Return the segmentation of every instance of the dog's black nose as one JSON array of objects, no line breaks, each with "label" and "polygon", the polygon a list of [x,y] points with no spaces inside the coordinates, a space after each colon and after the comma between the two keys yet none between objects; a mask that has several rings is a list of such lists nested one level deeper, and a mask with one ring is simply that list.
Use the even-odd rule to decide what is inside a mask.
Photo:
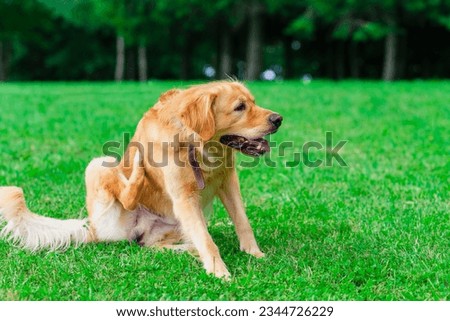
[{"label": "dog's black nose", "polygon": [[283,118],[281,115],[274,113],[269,116],[269,122],[277,128],[279,128],[281,125]]}]

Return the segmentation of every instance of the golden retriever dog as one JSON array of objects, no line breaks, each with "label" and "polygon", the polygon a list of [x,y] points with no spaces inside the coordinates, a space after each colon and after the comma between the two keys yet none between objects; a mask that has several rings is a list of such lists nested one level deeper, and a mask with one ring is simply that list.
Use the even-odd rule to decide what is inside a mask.
[{"label": "golden retriever dog", "polygon": [[254,97],[243,84],[233,81],[221,81],[191,87],[183,90],[174,89],[162,94],[157,103],[143,115],[121,161],[111,157],[97,158],[91,161],[85,173],[88,219],[59,220],[34,214],[26,206],[22,190],[17,187],[0,187],[0,220],[4,221],[3,236],[33,251],[45,248],[51,250],[62,249],[72,244],[109,241],[134,240],[143,246],[195,251],[207,272],[227,280],[230,275],[208,230],[205,215],[212,207],[213,200],[216,196],[221,200],[234,224],[241,250],[259,258],[264,256],[257,243],[244,208],[235,166],[235,155],[237,151],[254,156],[259,156],[269,151],[270,147],[264,137],[277,131],[283,119],[279,114],[257,106]]}]

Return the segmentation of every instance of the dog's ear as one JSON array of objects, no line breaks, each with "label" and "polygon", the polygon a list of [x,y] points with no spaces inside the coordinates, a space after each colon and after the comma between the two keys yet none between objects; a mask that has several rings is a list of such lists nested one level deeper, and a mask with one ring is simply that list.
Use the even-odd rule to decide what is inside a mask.
[{"label": "dog's ear", "polygon": [[216,96],[215,94],[204,93],[189,101],[181,109],[181,120],[185,126],[189,128],[198,134],[199,134],[203,141],[207,141],[213,137],[215,133],[215,122],[213,108],[214,103]]}]

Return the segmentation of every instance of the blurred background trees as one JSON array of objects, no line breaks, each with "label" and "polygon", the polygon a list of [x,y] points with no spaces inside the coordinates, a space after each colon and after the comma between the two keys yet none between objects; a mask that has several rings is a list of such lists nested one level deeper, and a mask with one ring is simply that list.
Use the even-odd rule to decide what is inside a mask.
[{"label": "blurred background trees", "polygon": [[123,80],[223,78],[229,76],[252,80],[264,78],[269,80],[308,77],[341,79],[345,78],[382,79],[387,80],[418,78],[441,78],[450,76],[450,0],[249,0],[245,1],[229,0],[204,1],[195,0],[0,0],[0,81],[37,80]]}]

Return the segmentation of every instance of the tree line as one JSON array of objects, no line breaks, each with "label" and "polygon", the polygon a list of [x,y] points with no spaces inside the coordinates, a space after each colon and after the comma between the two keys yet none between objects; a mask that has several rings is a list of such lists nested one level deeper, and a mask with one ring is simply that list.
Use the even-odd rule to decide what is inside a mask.
[{"label": "tree line", "polygon": [[441,78],[450,76],[450,0],[218,0],[214,1],[188,0],[0,0],[0,80],[125,80],[215,78],[231,76],[251,80],[267,75],[268,79],[310,77],[341,79],[346,78],[383,79],[387,81],[407,78]]}]

